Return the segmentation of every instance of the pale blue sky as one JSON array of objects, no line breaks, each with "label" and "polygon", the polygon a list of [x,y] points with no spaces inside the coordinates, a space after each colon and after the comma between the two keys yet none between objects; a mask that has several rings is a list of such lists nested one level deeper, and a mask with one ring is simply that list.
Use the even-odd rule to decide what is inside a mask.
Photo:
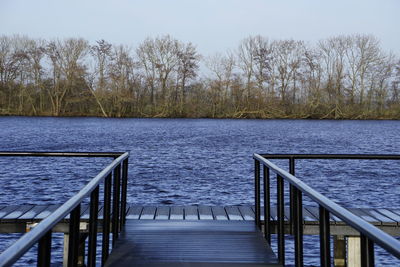
[{"label": "pale blue sky", "polygon": [[199,51],[205,55],[236,48],[240,40],[248,36],[257,34],[274,39],[290,38],[307,41],[314,43],[321,39],[335,35],[359,33],[373,34],[381,40],[382,47],[387,51],[392,51],[400,56],[400,0],[222,0],[95,0],[0,0],[0,34],[22,34],[31,37],[51,38],[82,37],[92,42],[101,39],[117,44],[126,44],[135,47],[148,36],[153,37],[160,35],[169,34],[182,41],[190,41],[196,45]]}]

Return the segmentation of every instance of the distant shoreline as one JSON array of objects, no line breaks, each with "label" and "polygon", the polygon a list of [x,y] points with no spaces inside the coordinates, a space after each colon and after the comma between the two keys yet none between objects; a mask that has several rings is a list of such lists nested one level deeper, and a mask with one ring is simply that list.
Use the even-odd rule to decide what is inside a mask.
[{"label": "distant shoreline", "polygon": [[322,121],[327,120],[335,120],[339,121],[350,120],[362,121],[373,120],[386,120],[395,121],[400,120],[400,118],[384,117],[375,117],[353,118],[334,118],[328,117],[324,118],[310,117],[272,117],[268,118],[256,117],[248,118],[250,117],[150,117],[152,116],[146,117],[125,116],[117,117],[108,117],[92,115],[78,115],[66,114],[57,116],[47,115],[32,115],[10,114],[0,114],[0,117],[13,117],[48,118],[90,118],[113,119],[194,119],[227,120],[318,120]]},{"label": "distant shoreline", "polygon": [[[183,42],[169,35],[146,39],[133,50],[101,40],[92,44],[82,38],[74,38],[51,40],[34,39],[22,36],[0,36],[0,46],[5,52],[0,55],[0,116],[104,117],[117,118],[199,118],[222,119],[310,119],[357,120],[400,120],[400,59],[381,48],[378,37],[364,34],[333,36],[312,45],[300,40],[272,40],[262,36],[250,36],[239,43],[237,49],[229,53],[206,57],[198,52],[195,45],[189,42]],[[207,72],[201,71],[201,66],[207,67]]]}]

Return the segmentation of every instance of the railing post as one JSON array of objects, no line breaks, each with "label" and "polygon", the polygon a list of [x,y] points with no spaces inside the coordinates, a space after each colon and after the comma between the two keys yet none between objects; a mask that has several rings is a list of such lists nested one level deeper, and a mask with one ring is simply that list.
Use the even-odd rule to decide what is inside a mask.
[{"label": "railing post", "polygon": [[79,254],[80,232],[80,214],[81,206],[79,203],[72,211],[70,214],[69,231],[68,257],[68,267],[72,267],[77,266]]},{"label": "railing post", "polygon": [[122,170],[122,185],[121,204],[121,214],[120,231],[122,230],[122,226],[125,224],[126,218],[126,210],[127,202],[126,204],[127,198],[127,194],[128,174],[128,159],[126,159],[123,161]]},{"label": "railing post", "polygon": [[294,186],[294,202],[295,206],[294,209],[294,213],[292,219],[294,223],[294,228],[295,244],[294,242],[295,248],[295,266],[298,267],[303,267],[303,224],[302,203],[302,192],[296,188]]},{"label": "railing post", "polygon": [[285,236],[284,229],[284,181],[282,177],[278,174],[277,177],[277,199],[278,231],[278,258],[279,262],[283,265],[285,265],[285,239],[284,234]]},{"label": "railing post", "polygon": [[[290,204],[290,233],[293,234],[295,230],[294,229],[294,208],[295,204],[294,189],[293,185],[290,184],[289,186]],[[289,173],[293,175],[294,177],[295,173],[295,160],[293,156],[292,155],[289,159]]]},{"label": "railing post", "polygon": [[346,252],[347,248],[346,247],[346,237],[341,235],[335,235],[333,236],[334,240],[333,242],[334,248],[333,247],[334,259],[334,266],[337,267],[345,267],[349,265],[347,265]]},{"label": "railing post", "polygon": [[330,226],[329,211],[320,205],[319,208],[319,219],[320,241],[320,253],[321,267],[327,267],[331,266],[330,244]]},{"label": "railing post", "polygon": [[88,252],[88,258],[87,263],[88,261],[88,267],[91,267],[96,265],[96,257],[97,237],[98,215],[99,192],[99,186],[98,186],[92,191],[90,199],[90,205],[89,226],[89,231]]},{"label": "railing post", "polygon": [[112,227],[112,247],[114,247],[115,243],[118,238],[119,230],[120,214],[119,210],[120,210],[119,204],[120,206],[120,182],[121,168],[121,164],[119,164],[114,170],[114,178],[113,199],[113,206]]},{"label": "railing post", "polygon": [[372,242],[369,238],[362,234],[360,234],[361,240],[360,239],[361,251],[361,266],[366,267],[374,267],[374,247],[373,240]]},{"label": "railing post", "polygon": [[260,215],[261,211],[260,202],[260,163],[256,158],[254,162],[255,164],[255,207],[255,220],[257,227],[261,229],[261,224]]},{"label": "railing post", "polygon": [[38,249],[38,253],[37,266],[44,267],[49,267],[51,264],[51,246],[52,232],[51,230],[48,232],[40,239]]},{"label": "railing post", "polygon": [[111,201],[111,185],[112,187],[111,180],[111,174],[110,174],[105,178],[104,187],[104,197],[103,218],[103,225],[102,246],[102,266],[104,266],[109,254],[109,245],[110,227],[110,223]]},{"label": "railing post", "polygon": [[295,159],[292,155],[289,159],[289,173],[293,175],[294,177],[295,175]]},{"label": "railing post", "polygon": [[263,165],[263,176],[264,196],[264,234],[265,238],[270,245],[271,243],[271,233],[270,212],[270,176],[269,169],[267,166]]}]

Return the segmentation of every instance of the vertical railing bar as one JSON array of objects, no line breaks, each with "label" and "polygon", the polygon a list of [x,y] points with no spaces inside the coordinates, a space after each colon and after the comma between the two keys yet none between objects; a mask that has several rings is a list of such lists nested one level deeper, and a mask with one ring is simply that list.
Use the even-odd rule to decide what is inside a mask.
[{"label": "vertical railing bar", "polygon": [[119,214],[120,194],[120,174],[121,164],[119,164],[114,170],[114,178],[113,199],[113,206],[112,227],[112,247],[114,247],[115,243],[118,238],[119,228],[119,224],[120,218],[119,220],[120,212]]},{"label": "vertical railing bar", "polygon": [[121,214],[120,231],[122,230],[122,226],[125,224],[126,220],[126,212],[127,202],[126,204],[127,198],[127,194],[128,174],[128,159],[126,159],[123,161],[122,174],[122,184],[121,203]]},{"label": "vertical railing bar", "polygon": [[264,196],[264,234],[265,238],[270,245],[271,243],[271,232],[270,211],[270,176],[269,169],[267,166],[263,165],[263,176]]},{"label": "vertical railing bar", "polygon": [[361,260],[361,266],[366,267],[373,267],[375,266],[374,255],[374,245],[373,241],[369,239],[369,238],[362,234],[360,234]]},{"label": "vertical railing bar", "polygon": [[[290,184],[289,188],[290,202],[290,234],[293,234],[294,232],[294,207],[295,203],[294,194],[293,189],[294,191],[294,187]],[[295,173],[295,161],[294,157],[291,156],[289,159],[289,173],[293,175],[294,177]]]},{"label": "vertical railing bar", "polygon": [[68,262],[67,266],[72,267],[77,266],[79,253],[80,233],[80,216],[81,204],[78,204],[72,211],[70,214],[69,231],[68,253]]},{"label": "vertical railing bar", "polygon": [[277,177],[277,204],[278,226],[278,258],[279,262],[283,265],[285,264],[285,245],[284,234],[285,236],[284,229],[284,181],[282,177],[278,174]]},{"label": "vertical railing bar", "polygon": [[112,188],[111,179],[111,174],[110,174],[105,178],[104,187],[104,197],[103,218],[103,224],[102,245],[102,266],[104,266],[109,254],[109,247],[110,227],[110,223],[111,201],[111,186]]},{"label": "vertical railing bar", "polygon": [[293,156],[289,158],[289,173],[293,175],[294,177],[295,175],[295,159]]},{"label": "vertical railing bar", "polygon": [[258,228],[261,228],[260,213],[261,213],[260,202],[260,163],[259,161],[255,159],[255,202],[255,221]]},{"label": "vertical railing bar", "polygon": [[96,259],[97,237],[98,217],[98,213],[99,207],[98,209],[99,199],[99,186],[97,186],[92,192],[90,198],[90,205],[89,226],[89,231],[88,252],[88,256],[87,263],[88,261],[87,267],[91,267],[96,265]]},{"label": "vertical railing bar", "polygon": [[320,255],[321,267],[327,267],[331,266],[330,244],[330,228],[329,211],[320,205],[319,208],[319,217],[320,223],[319,221],[320,235]]},{"label": "vertical railing bar", "polygon": [[51,247],[52,235],[52,231],[48,231],[39,241],[38,249],[38,253],[37,266],[44,267],[49,267],[51,264]]},{"label": "vertical railing bar", "polygon": [[295,204],[293,218],[294,225],[295,257],[295,266],[298,267],[303,267],[304,263],[303,262],[303,224],[302,203],[302,192],[298,189],[294,187],[294,202]]}]

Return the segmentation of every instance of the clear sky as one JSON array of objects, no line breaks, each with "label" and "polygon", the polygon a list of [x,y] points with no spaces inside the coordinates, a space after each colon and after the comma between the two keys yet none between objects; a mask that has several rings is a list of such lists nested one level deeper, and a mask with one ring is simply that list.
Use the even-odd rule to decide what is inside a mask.
[{"label": "clear sky", "polygon": [[126,44],[135,47],[147,37],[155,37],[160,35],[169,34],[181,41],[190,41],[195,44],[200,52],[205,55],[236,48],[240,40],[250,35],[260,35],[274,39],[290,38],[307,41],[314,43],[321,39],[335,35],[359,33],[372,34],[379,38],[384,49],[400,55],[400,0],[235,0],[72,0],[65,1],[57,0],[0,0],[0,34],[20,34],[35,38],[38,37],[47,39],[71,37],[82,37],[92,42],[101,39],[117,44]]}]

